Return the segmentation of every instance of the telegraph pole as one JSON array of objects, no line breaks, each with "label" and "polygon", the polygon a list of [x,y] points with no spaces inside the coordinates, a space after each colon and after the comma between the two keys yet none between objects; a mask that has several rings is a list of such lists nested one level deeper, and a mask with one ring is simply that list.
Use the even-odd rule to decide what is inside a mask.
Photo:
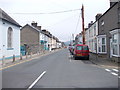
[{"label": "telegraph pole", "polygon": [[82,41],[83,39],[83,44],[85,44],[85,34],[84,21],[84,6],[82,4],[82,10],[81,8],[82,16],[82,35],[83,33],[82,37],[83,35]]}]

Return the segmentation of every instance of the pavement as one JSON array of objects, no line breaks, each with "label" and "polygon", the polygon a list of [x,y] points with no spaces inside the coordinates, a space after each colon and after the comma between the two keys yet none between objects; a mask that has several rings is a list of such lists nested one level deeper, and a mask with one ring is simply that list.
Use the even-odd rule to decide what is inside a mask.
[{"label": "pavement", "polygon": [[31,59],[40,58],[38,57],[44,56],[55,52],[61,49],[56,49],[58,50],[47,51],[41,52],[43,53],[38,53],[31,55],[22,56],[22,60],[20,57],[15,58],[15,61],[12,60],[14,59],[10,59],[0,60],[0,68],[8,66],[12,64],[19,63],[17,62],[25,61]]},{"label": "pavement", "polygon": [[103,67],[114,68],[119,68],[120,67],[118,62],[116,62],[109,60],[99,57],[97,57],[94,55],[90,53],[90,61],[95,64]]}]

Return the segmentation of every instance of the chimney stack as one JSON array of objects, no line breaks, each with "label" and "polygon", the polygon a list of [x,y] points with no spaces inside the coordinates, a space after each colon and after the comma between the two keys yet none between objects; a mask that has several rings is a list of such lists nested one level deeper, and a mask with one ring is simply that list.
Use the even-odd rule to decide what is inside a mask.
[{"label": "chimney stack", "polygon": [[112,6],[117,2],[119,1],[117,0],[110,0],[110,8]]},{"label": "chimney stack", "polygon": [[89,28],[93,25],[93,21],[92,21],[88,24],[88,28]]},{"label": "chimney stack", "polygon": [[102,15],[103,14],[99,13],[95,16],[96,20],[97,21]]},{"label": "chimney stack", "polygon": [[32,22],[31,25],[35,27],[37,27],[37,22]]},{"label": "chimney stack", "polygon": [[37,29],[41,30],[41,26],[37,26]]}]

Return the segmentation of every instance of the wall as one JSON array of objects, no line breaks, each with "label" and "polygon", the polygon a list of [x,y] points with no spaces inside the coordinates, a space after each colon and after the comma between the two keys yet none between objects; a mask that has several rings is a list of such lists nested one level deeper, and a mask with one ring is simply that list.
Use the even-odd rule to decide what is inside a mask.
[{"label": "wall", "polygon": [[98,22],[96,20],[91,27],[86,30],[86,42],[89,47],[90,51],[90,52],[94,53],[98,52],[96,50],[96,46],[97,40],[96,40],[98,33]]},{"label": "wall", "polygon": [[27,26],[21,29],[21,45],[27,44],[29,46],[28,53],[30,53],[32,51],[33,54],[39,52],[39,46],[40,44],[39,39],[40,41],[39,36],[39,32],[35,30],[29,26],[27,24]]},{"label": "wall", "polygon": [[[99,33],[98,31],[99,35],[104,35],[105,33],[106,37],[106,41],[107,45],[106,44],[107,48],[107,58],[111,57],[110,56],[110,40],[111,36],[109,32],[110,32],[110,30],[117,28],[118,28],[118,4],[116,4],[116,5],[109,10],[110,11],[105,12],[101,18],[100,18],[98,22],[99,22],[99,28],[98,26]],[[104,25],[102,27],[101,23],[102,25],[102,21],[104,21]]]},{"label": "wall", "polygon": [[3,28],[2,30],[2,20],[0,18],[0,28],[1,26],[0,30],[1,28],[0,33],[0,58],[2,58],[2,34],[3,36],[2,32]]},{"label": "wall", "polygon": [[[3,21],[2,24],[1,28],[2,26],[2,36],[3,34],[2,38],[3,42],[2,40],[2,54],[6,57],[10,57],[14,55],[19,56],[20,56],[20,28],[12,24],[5,21]],[[9,27],[11,27],[13,30],[13,49],[9,50],[8,51],[7,44],[7,32]],[[4,23],[4,24],[3,25],[3,23]],[[0,58],[1,58],[1,57],[0,56]]]}]

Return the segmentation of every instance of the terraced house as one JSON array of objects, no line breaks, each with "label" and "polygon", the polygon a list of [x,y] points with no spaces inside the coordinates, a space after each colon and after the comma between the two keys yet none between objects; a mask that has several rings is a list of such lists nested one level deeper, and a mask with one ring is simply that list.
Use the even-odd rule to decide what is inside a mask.
[{"label": "terraced house", "polygon": [[13,57],[13,56],[18,57],[20,56],[20,28],[21,26],[12,18],[5,12],[1,9],[0,10],[0,28],[1,26],[0,31],[0,60],[4,58],[5,59],[9,59]]},{"label": "terraced house", "polygon": [[107,58],[109,60],[113,60],[119,62],[118,60],[120,60],[120,25],[119,27],[120,23],[120,18],[119,20],[120,16],[120,2],[116,2],[112,1],[111,3],[110,1],[110,8],[102,15],[98,21],[98,51],[99,55],[101,55],[103,57]]}]

